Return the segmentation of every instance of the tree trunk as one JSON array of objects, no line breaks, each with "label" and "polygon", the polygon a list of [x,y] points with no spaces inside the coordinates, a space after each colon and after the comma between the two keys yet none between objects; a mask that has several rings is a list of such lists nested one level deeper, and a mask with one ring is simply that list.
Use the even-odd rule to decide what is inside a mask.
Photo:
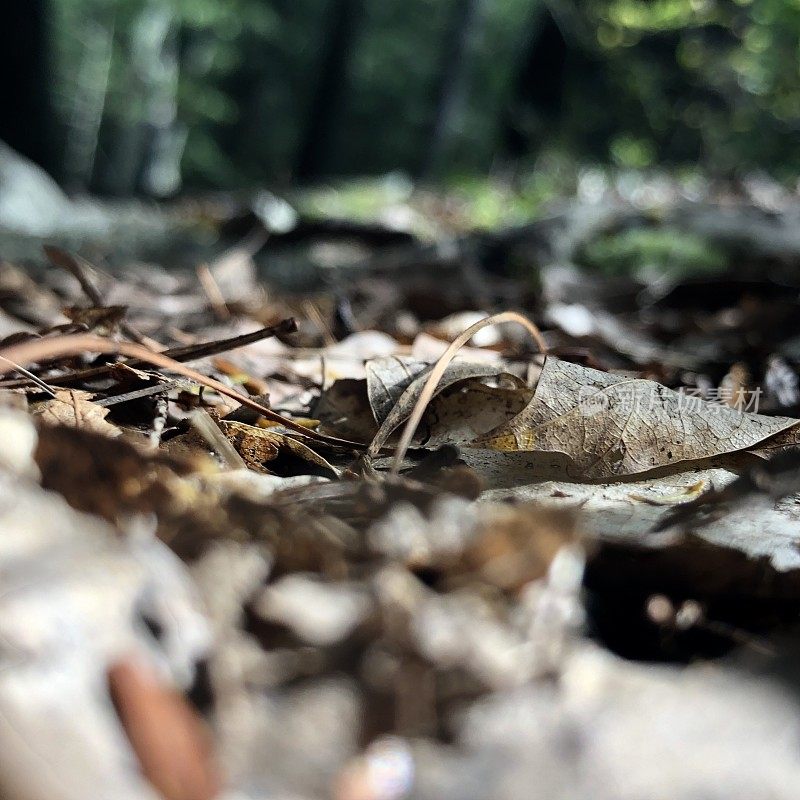
[{"label": "tree trunk", "polygon": [[440,80],[435,105],[435,113],[426,148],[421,160],[420,177],[430,177],[441,170],[452,134],[456,132],[468,89],[469,56],[475,31],[480,19],[481,0],[457,0],[454,7],[453,20],[444,46]]},{"label": "tree trunk", "polygon": [[9,2],[4,4],[0,16],[0,122],[0,138],[19,152],[47,169],[54,167],[54,138],[55,128],[48,89],[49,59],[46,24],[47,0],[25,0],[25,2]]},{"label": "tree trunk", "polygon": [[330,168],[331,141],[342,102],[346,95],[347,71],[351,52],[358,34],[363,11],[363,0],[333,0],[329,5],[329,24],[323,52],[320,59],[319,76],[304,137],[298,152],[296,178],[302,181],[309,181],[324,175]]},{"label": "tree trunk", "polygon": [[96,190],[113,195],[126,196],[139,192],[149,196],[161,197],[171,195],[180,188],[180,162],[186,136],[177,121],[179,63],[178,58],[178,24],[174,8],[157,0],[150,0],[140,11],[128,33],[128,49],[130,54],[126,77],[128,81],[127,101],[134,114],[129,115],[117,113],[103,123],[107,155],[105,161],[99,157],[93,185]]},{"label": "tree trunk", "polygon": [[107,24],[88,22],[83,33],[84,51],[77,77],[77,87],[66,125],[63,170],[63,181],[70,189],[87,190],[92,179],[107,95],[114,43],[114,21],[112,17]]}]

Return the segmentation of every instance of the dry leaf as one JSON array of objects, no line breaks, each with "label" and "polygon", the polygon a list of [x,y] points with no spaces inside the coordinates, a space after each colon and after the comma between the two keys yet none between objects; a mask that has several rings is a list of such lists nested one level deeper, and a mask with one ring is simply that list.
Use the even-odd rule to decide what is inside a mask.
[{"label": "dry leaf", "polygon": [[370,442],[378,429],[368,401],[365,380],[347,378],[335,381],[332,386],[323,391],[318,401],[313,408],[313,413],[320,421],[320,432],[343,436],[355,441]]},{"label": "dry leaf", "polygon": [[[395,429],[410,416],[427,380],[432,365],[410,359],[392,357],[367,363],[367,378],[369,398],[376,420],[382,424],[370,447],[370,452],[374,455],[381,449]],[[492,377],[502,374],[502,370],[496,366],[458,361],[449,365],[436,389],[436,396],[456,383],[470,379]]]},{"label": "dry leaf", "polygon": [[[406,357],[391,356],[371,360],[366,364],[368,398],[376,421],[380,424],[388,417],[406,391],[414,384],[417,396],[425,378],[432,368],[430,363]],[[496,376],[500,371],[495,365],[475,364],[460,361],[452,363],[445,373],[439,385],[440,392],[457,381],[478,377]],[[402,417],[395,426],[403,422]]]},{"label": "dry leaf", "polygon": [[533,394],[529,387],[504,388],[489,386],[472,379],[462,385],[450,387],[433,399],[423,417],[413,441],[417,445],[431,449],[447,445],[464,445],[502,424],[508,422],[524,409]]},{"label": "dry leaf", "polygon": [[248,467],[258,472],[265,472],[269,474],[284,474],[278,459],[289,461],[284,467],[294,474],[291,462],[299,460],[304,464],[302,473],[338,478],[338,472],[330,463],[306,445],[282,431],[257,427],[238,422],[227,421],[222,419],[220,426]]},{"label": "dry leaf", "polygon": [[84,391],[65,389],[57,389],[55,393],[55,397],[36,406],[32,409],[34,413],[39,415],[44,422],[78,428],[113,437],[118,436],[123,432],[117,427],[105,420],[110,410],[91,402],[92,394]]},{"label": "dry leaf", "polygon": [[113,333],[119,328],[119,324],[124,318],[127,312],[127,306],[121,305],[97,306],[85,308],[76,306],[63,308],[64,315],[74,323],[85,325],[88,330],[107,335]]},{"label": "dry leaf", "polygon": [[[684,503],[701,487],[712,493],[722,493],[736,481],[737,473],[721,468],[688,471],[666,477],[651,478],[633,482],[595,483],[591,484],[558,480],[487,491],[482,502],[513,501],[517,503],[531,503],[541,508],[577,513],[580,528],[603,545],[605,562],[589,562],[592,575],[614,575],[609,580],[619,581],[630,589],[634,583],[652,588],[660,582],[693,586],[695,592],[710,595],[735,592],[743,595],[797,597],[800,589],[800,511],[793,498],[775,501],[762,497],[750,497],[747,503],[720,510],[724,514],[702,519],[702,525],[686,525],[684,530],[667,527],[662,534],[655,532],[672,518],[675,506]],[[622,557],[612,557],[615,552],[623,552]]]},{"label": "dry leaf", "polygon": [[[533,392],[527,387],[504,388],[485,385],[476,379],[468,379],[459,385],[446,388],[432,400],[419,426],[413,441],[415,446],[433,449],[443,445],[458,445],[470,442],[477,437],[510,420],[524,409]],[[337,382],[323,394],[314,411],[321,421],[320,431],[367,443],[374,438],[377,430],[367,399],[364,381],[347,379]]]},{"label": "dry leaf", "polygon": [[795,426],[798,420],[786,417],[770,417],[748,413],[681,394],[652,381],[622,377],[548,357],[531,402],[517,417],[474,441],[473,446],[501,451],[540,451],[566,454],[570,461],[569,472],[576,477],[595,479],[640,473],[664,466],[694,461],[755,447],[774,435]]}]

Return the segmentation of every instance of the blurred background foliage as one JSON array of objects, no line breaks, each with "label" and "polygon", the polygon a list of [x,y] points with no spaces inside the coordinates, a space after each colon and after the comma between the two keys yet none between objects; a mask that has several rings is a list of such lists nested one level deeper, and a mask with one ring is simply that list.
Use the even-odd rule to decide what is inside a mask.
[{"label": "blurred background foliage", "polygon": [[[491,175],[519,183],[532,204],[547,188],[547,178],[531,178],[533,164],[606,163],[623,168],[698,167],[707,174],[731,177],[744,170],[762,169],[785,181],[795,181],[800,169],[800,0],[31,0],[21,5],[25,20],[14,36],[31,38],[28,59],[19,68],[19,87],[36,86],[29,113],[46,117],[46,136],[32,139],[26,113],[0,127],[0,137],[41,163],[69,189],[115,195],[171,196],[179,191],[320,183],[335,176],[376,175],[397,171],[414,179],[457,182],[468,199],[478,177]],[[489,219],[503,197],[482,189],[479,198]],[[47,81],[26,80],[26,72],[48,75]]]}]

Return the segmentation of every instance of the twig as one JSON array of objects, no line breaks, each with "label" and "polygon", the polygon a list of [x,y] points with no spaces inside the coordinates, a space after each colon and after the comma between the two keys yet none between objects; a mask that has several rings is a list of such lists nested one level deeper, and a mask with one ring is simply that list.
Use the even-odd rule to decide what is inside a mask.
[{"label": "twig", "polygon": [[[44,244],[43,249],[47,257],[53,265],[66,270],[77,280],[83,292],[95,307],[102,307],[106,304],[100,292],[91,279],[88,272],[92,267],[89,262],[60,248]],[[140,332],[123,320],[119,324],[120,331],[129,338],[141,344],[153,344]]]},{"label": "twig", "polygon": [[331,346],[336,344],[336,340],[331,331],[330,328],[324,319],[316,303],[306,299],[303,304],[303,310],[308,317],[320,331],[327,346]]},{"label": "twig", "polygon": [[255,331],[226,339],[193,345],[187,345],[168,349],[164,354],[177,361],[192,360],[212,356],[248,345],[277,335],[297,332],[297,325],[295,319],[290,317],[274,325],[265,327]]},{"label": "twig", "polygon": [[[245,346],[279,334],[296,332],[296,322],[292,317],[271,326],[266,327],[250,333],[212,342],[172,347],[160,353],[173,361],[190,361],[215,355]],[[52,385],[102,377],[120,364],[95,367],[48,379]],[[121,362],[125,366],[133,367],[147,363],[146,359],[140,358]],[[0,388],[15,388],[25,382],[13,381],[0,384]]]},{"label": "twig", "polygon": [[[124,355],[171,371],[209,388],[258,412],[261,416],[308,438],[336,446],[359,449],[366,449],[363,444],[324,435],[301,425],[283,416],[216,380],[196,371],[161,353],[155,353],[140,345],[128,342],[116,342],[89,334],[78,334],[67,336],[32,340],[12,346],[0,352],[0,356],[4,361],[24,364],[50,359],[72,356],[87,352]],[[0,376],[15,368],[14,364],[7,366],[0,362]]]},{"label": "twig", "polygon": [[25,368],[2,356],[0,356],[1,360],[6,362],[12,366],[14,370],[27,377],[31,381],[45,392],[54,398],[57,396],[54,391],[50,386],[37,376]]},{"label": "twig", "polygon": [[104,306],[104,300],[98,289],[91,280],[87,272],[88,262],[84,264],[78,257],[60,248],[50,245],[43,245],[43,251],[52,264],[70,273],[78,282],[82,290],[94,306]]},{"label": "twig", "polygon": [[196,267],[196,273],[201,286],[208,299],[210,307],[219,320],[229,319],[231,315],[226,301],[217,282],[207,264],[203,263]]},{"label": "twig", "polygon": [[179,381],[165,381],[155,385],[132,391],[126,393],[93,400],[92,402],[96,405],[107,407],[154,395],[165,394],[179,385]]},{"label": "twig", "polygon": [[[500,313],[481,320],[468,328],[453,341],[438,360],[431,371],[403,431],[400,441],[395,451],[391,471],[395,476],[399,472],[402,462],[424,413],[435,393],[439,383],[448,366],[458,351],[478,332],[488,326],[508,322],[515,322],[521,325],[530,333],[541,353],[547,354],[547,346],[537,326],[521,314],[509,311]],[[370,448],[370,452],[383,445],[379,438],[386,432],[379,430]]]},{"label": "twig", "polygon": [[149,437],[150,444],[153,449],[158,448],[166,425],[169,408],[167,394],[161,394],[156,396],[155,403],[155,413]]}]

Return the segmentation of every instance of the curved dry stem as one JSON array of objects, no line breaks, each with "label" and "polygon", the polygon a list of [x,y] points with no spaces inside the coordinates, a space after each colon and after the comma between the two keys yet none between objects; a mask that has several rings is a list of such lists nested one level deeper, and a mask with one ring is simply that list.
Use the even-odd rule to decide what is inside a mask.
[{"label": "curved dry stem", "polygon": [[53,398],[56,398],[55,391],[46,383],[40,378],[22,366],[11,361],[0,355],[0,361],[6,361],[14,370],[27,378],[42,390]]},{"label": "curved dry stem", "polygon": [[[508,322],[515,322],[523,326],[531,335],[541,353],[547,354],[547,346],[539,329],[533,322],[517,312],[507,311],[483,319],[469,327],[452,342],[433,367],[411,414],[406,423],[399,443],[395,451],[391,469],[391,473],[396,475],[399,471],[403,460],[423,415],[434,395],[441,379],[450,363],[461,348],[479,331],[488,326]],[[380,430],[376,439],[381,435]]]},{"label": "curved dry stem", "polygon": [[59,337],[31,340],[0,350],[0,375],[18,369],[17,364],[23,365],[44,360],[78,355],[87,352],[124,355],[173,372],[216,391],[257,412],[265,418],[306,437],[329,444],[364,450],[363,444],[328,436],[304,427],[255,401],[237,392],[219,381],[204,375],[167,356],[152,351],[141,345],[128,342],[116,342],[89,334],[78,334]]}]

